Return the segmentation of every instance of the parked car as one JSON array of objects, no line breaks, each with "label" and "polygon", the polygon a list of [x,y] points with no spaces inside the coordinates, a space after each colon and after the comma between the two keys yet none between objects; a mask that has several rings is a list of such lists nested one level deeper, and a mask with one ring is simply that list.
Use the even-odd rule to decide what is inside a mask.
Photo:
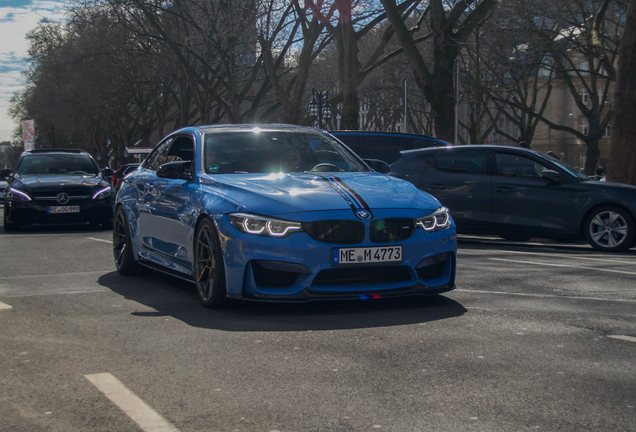
[{"label": "parked car", "polygon": [[21,225],[38,224],[93,223],[108,226],[112,223],[112,216],[114,195],[111,186],[104,178],[95,160],[86,152],[80,150],[58,149],[38,149],[24,152],[18,160],[15,171],[1,170],[0,175],[9,176],[5,192],[4,225],[5,231],[16,231]]},{"label": "parked car", "polygon": [[404,181],[373,171],[357,156],[335,139],[319,130],[285,125],[215,125],[184,128],[169,135],[158,145],[138,169],[125,177],[116,201],[113,241],[115,266],[122,275],[132,275],[148,267],[194,282],[201,300],[206,307],[220,307],[228,296],[258,300],[299,301],[334,299],[365,299],[446,292],[455,288],[456,238],[455,227],[446,209],[434,198]]},{"label": "parked car", "polygon": [[449,208],[459,233],[494,234],[513,240],[525,240],[532,237],[555,238],[583,238],[594,248],[601,251],[623,251],[636,245],[635,227],[636,209],[636,187],[621,184],[594,181],[566,163],[538,152],[519,148],[488,145],[469,145],[454,147],[403,151],[401,159],[391,165],[390,175],[410,181],[420,189],[433,195],[445,206]]},{"label": "parked car", "polygon": [[[359,155],[362,159],[379,160],[390,164],[399,159],[401,151],[422,148],[445,146],[451,146],[448,142],[424,135],[393,132],[365,131],[333,131],[329,133],[337,138]],[[380,167],[378,171],[382,172]]]},{"label": "parked car", "polygon": [[0,201],[4,202],[4,191],[6,187],[7,183],[8,175],[0,175]]},{"label": "parked car", "polygon": [[122,165],[116,170],[115,170],[111,177],[111,183],[116,191],[121,187],[123,178],[125,175],[138,168],[140,164],[138,163],[131,163]]}]

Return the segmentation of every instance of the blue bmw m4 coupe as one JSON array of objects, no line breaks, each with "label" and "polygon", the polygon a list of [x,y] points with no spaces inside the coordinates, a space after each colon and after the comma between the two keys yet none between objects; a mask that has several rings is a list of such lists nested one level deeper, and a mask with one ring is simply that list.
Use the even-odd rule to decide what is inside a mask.
[{"label": "blue bmw m4 coupe", "polygon": [[113,248],[116,268],[123,275],[135,274],[148,267],[193,282],[204,306],[219,307],[229,298],[275,301],[303,301],[337,299],[369,299],[413,295],[431,295],[452,290],[455,286],[456,252],[456,229],[447,209],[430,195],[415,188],[411,183],[373,171],[353,152],[332,136],[316,129],[285,125],[216,125],[183,128],[172,133],[162,140],[138,169],[126,177],[116,199],[114,214]]}]

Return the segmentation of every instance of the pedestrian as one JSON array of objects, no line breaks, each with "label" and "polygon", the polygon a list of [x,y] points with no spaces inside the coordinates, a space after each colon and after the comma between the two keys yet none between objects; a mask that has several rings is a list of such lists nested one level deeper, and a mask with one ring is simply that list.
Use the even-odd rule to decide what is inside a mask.
[{"label": "pedestrian", "polygon": [[517,144],[520,146],[520,147],[529,149],[530,147],[526,141],[522,141]]},{"label": "pedestrian", "polygon": [[556,159],[561,160],[561,158],[553,152],[552,151],[548,151],[547,154],[548,155]]}]

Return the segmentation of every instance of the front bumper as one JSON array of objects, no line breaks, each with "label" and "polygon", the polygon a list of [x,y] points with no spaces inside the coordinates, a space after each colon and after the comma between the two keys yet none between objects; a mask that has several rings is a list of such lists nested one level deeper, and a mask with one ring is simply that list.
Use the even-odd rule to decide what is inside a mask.
[{"label": "front bumper", "polygon": [[111,222],[113,218],[113,199],[111,197],[99,200],[86,199],[69,201],[65,206],[79,206],[79,212],[73,213],[49,213],[49,207],[54,206],[61,206],[57,202],[33,200],[28,202],[15,200],[5,201],[5,211],[9,223],[14,223],[19,225],[42,224],[61,224],[94,223],[99,224]]},{"label": "front bumper", "polygon": [[[282,301],[301,302],[336,299],[366,299],[422,295],[434,295],[455,289],[456,255],[456,233],[454,224],[444,230],[428,233],[418,228],[409,239],[396,243],[403,247],[403,261],[397,264],[353,265],[332,265],[333,247],[350,247],[346,245],[337,245],[318,242],[305,233],[296,233],[282,239],[276,239],[240,233],[226,222],[218,219],[217,224],[221,236],[228,296],[265,301]],[[375,247],[379,244],[369,242],[368,237],[365,242],[351,247]]]}]

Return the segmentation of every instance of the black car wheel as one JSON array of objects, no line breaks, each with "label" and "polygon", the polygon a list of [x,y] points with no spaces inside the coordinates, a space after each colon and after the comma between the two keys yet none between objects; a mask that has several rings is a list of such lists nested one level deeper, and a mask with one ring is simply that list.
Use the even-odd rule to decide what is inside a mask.
[{"label": "black car wheel", "polygon": [[18,230],[19,228],[19,224],[8,222],[8,217],[6,205],[5,204],[3,222],[5,232],[14,232]]},{"label": "black car wheel", "polygon": [[635,232],[635,226],[634,221],[630,214],[625,210],[619,207],[611,206],[602,206],[590,213],[584,223],[584,232],[586,240],[593,248],[597,250],[610,252],[627,250],[633,243]]},{"label": "black car wheel", "polygon": [[116,211],[114,218],[113,229],[113,251],[115,264],[118,272],[123,275],[132,275],[140,273],[141,267],[134,259],[128,222],[126,216],[124,208],[121,205]]},{"label": "black car wheel", "polygon": [[225,303],[226,297],[225,279],[223,262],[220,245],[216,231],[211,220],[203,219],[196,230],[194,242],[194,255],[196,286],[200,299],[205,306],[211,308],[219,308]]}]

